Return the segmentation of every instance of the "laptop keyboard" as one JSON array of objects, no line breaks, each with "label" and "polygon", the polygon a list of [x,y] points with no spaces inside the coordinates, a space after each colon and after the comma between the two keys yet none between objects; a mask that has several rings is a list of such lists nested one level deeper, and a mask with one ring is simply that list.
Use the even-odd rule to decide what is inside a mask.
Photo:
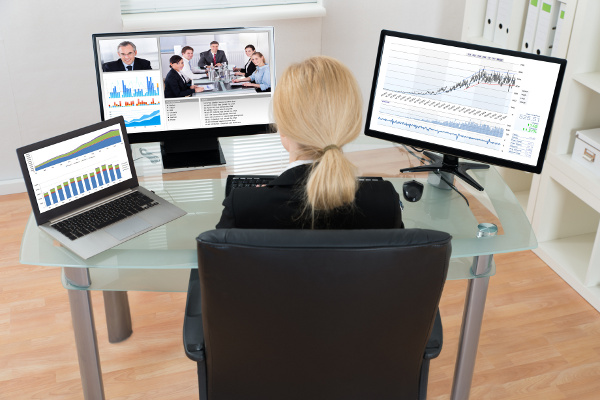
[{"label": "laptop keyboard", "polygon": [[53,227],[71,240],[75,240],[81,237],[112,224],[159,204],[159,203],[147,196],[137,191],[135,191],[89,210],[51,225]]},{"label": "laptop keyboard", "polygon": [[[247,187],[254,187],[267,184],[277,177],[277,175],[229,175],[227,178],[226,187],[226,191],[225,195],[227,198],[232,188]],[[358,178],[360,182],[368,181],[381,181],[384,179],[381,177],[360,177]]]}]

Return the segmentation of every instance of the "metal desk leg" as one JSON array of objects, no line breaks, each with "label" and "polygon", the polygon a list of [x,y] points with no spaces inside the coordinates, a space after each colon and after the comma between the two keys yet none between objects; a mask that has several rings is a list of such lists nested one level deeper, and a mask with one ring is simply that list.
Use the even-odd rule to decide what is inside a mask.
[{"label": "metal desk leg", "polygon": [[[468,285],[463,316],[453,383],[451,395],[451,400],[467,400],[469,396],[473,375],[484,310],[489,282],[489,276],[470,279]],[[493,255],[474,257],[474,273],[476,276],[484,273],[488,270],[492,260]]]},{"label": "metal desk leg", "polygon": [[109,342],[112,343],[118,343],[128,338],[132,333],[132,323],[128,298],[127,291],[104,291],[103,294]]},{"label": "metal desk leg", "polygon": [[[74,333],[78,356],[81,379],[84,397],[87,400],[104,400],[104,393],[101,369],[90,293],[86,290],[73,290],[69,289],[68,293]],[[78,268],[64,267],[65,278],[72,284],[84,288],[90,286],[90,280],[88,268]]]}]

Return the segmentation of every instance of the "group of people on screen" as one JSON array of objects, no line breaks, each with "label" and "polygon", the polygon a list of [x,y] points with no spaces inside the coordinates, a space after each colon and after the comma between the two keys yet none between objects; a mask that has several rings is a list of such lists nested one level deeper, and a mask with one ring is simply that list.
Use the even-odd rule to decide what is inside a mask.
[{"label": "group of people on screen", "polygon": [[[165,85],[164,94],[166,98],[184,97],[204,90],[203,86],[193,84],[194,74],[191,60],[194,56],[194,49],[190,46],[184,46],[181,51],[181,55],[173,55],[169,60],[170,69],[165,78]],[[255,45],[249,44],[244,50],[249,59],[242,68],[233,67],[234,74],[239,77],[233,80],[234,83],[241,83],[247,87],[253,87],[258,92],[271,92],[271,77],[270,68],[263,54],[255,49]],[[102,68],[104,72],[152,70],[151,63],[147,60],[137,57],[137,50],[135,44],[130,41],[122,41],[117,48],[119,59],[102,64]],[[204,69],[211,67],[221,67],[228,62],[225,52],[219,49],[218,41],[211,41],[209,50],[200,53],[197,68]]]}]

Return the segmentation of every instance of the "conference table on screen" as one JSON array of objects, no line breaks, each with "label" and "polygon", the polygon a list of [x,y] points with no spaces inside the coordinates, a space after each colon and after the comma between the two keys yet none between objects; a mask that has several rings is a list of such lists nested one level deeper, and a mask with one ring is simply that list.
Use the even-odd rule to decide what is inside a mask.
[{"label": "conference table on screen", "polygon": [[218,94],[222,94],[226,92],[230,94],[238,94],[243,95],[252,94],[256,94],[256,91],[254,87],[243,86],[243,82],[231,82],[235,79],[243,78],[243,76],[232,76],[229,80],[222,77],[216,80],[209,79],[206,73],[201,74],[194,74],[193,85],[201,86],[205,88],[205,90],[201,92],[193,93],[191,97],[203,97]]},{"label": "conference table on screen", "polygon": [[[24,264],[62,267],[62,280],[69,296],[84,395],[85,399],[104,399],[104,390],[93,313],[89,290],[99,290],[104,292],[109,336],[118,341],[127,338],[132,332],[126,291],[186,292],[190,269],[197,268],[196,237],[201,232],[213,229],[220,218],[227,174],[276,174],[287,164],[287,154],[270,134],[273,151],[264,148],[252,161],[238,151],[246,145],[233,138],[222,138],[221,142],[228,162],[227,166],[182,172],[162,174],[158,163],[151,163],[149,158],[143,158],[136,164],[142,185],[186,211],[187,215],[84,261],[55,242],[37,228],[33,216],[29,219],[22,242],[20,262]],[[531,249],[538,246],[531,226],[519,202],[494,168],[470,171],[471,175],[486,188],[483,193],[457,182],[458,186],[469,200],[470,206],[455,191],[439,189],[427,184],[427,175],[420,174],[400,175],[398,170],[416,163],[399,147],[349,152],[348,156],[358,166],[361,176],[385,176],[401,194],[403,182],[414,178],[425,184],[422,200],[414,203],[404,202],[403,218],[406,228],[423,228],[445,231],[452,234],[452,255],[448,275],[448,280],[467,279],[468,283],[451,399],[468,399],[471,384],[489,279],[495,272],[493,254]],[[481,235],[480,226],[487,223],[497,225],[497,236]],[[133,145],[144,146],[148,152],[151,145]],[[186,357],[182,348],[180,357]]]}]

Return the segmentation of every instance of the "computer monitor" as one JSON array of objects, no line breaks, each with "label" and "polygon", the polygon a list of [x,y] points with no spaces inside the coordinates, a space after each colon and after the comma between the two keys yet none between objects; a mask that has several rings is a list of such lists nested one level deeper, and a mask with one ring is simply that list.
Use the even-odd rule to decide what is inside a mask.
[{"label": "computer monitor", "polygon": [[490,164],[537,173],[541,173],[567,60],[472,44],[383,30],[381,34],[365,129],[366,135],[444,154],[425,153],[433,161],[431,165],[403,169],[402,173],[420,170],[453,173],[478,189],[484,189],[465,172],[470,168],[486,168],[482,164],[458,162],[459,157]]},{"label": "computer monitor", "polygon": [[[275,83],[274,31],[272,27],[253,27],[163,31],[105,33],[92,35],[100,109],[102,121],[122,115],[125,120],[130,143],[160,142],[164,168],[180,168],[223,164],[225,160],[218,139],[220,137],[257,134],[270,132],[271,118],[271,98]],[[233,82],[233,79],[248,78],[242,73],[256,69],[254,82]],[[260,54],[258,66],[248,64],[250,57],[248,51],[255,51]],[[175,71],[171,66],[172,56],[181,56],[183,64],[175,63]],[[134,63],[130,71],[127,66]],[[264,60],[266,66],[259,65]]]}]

